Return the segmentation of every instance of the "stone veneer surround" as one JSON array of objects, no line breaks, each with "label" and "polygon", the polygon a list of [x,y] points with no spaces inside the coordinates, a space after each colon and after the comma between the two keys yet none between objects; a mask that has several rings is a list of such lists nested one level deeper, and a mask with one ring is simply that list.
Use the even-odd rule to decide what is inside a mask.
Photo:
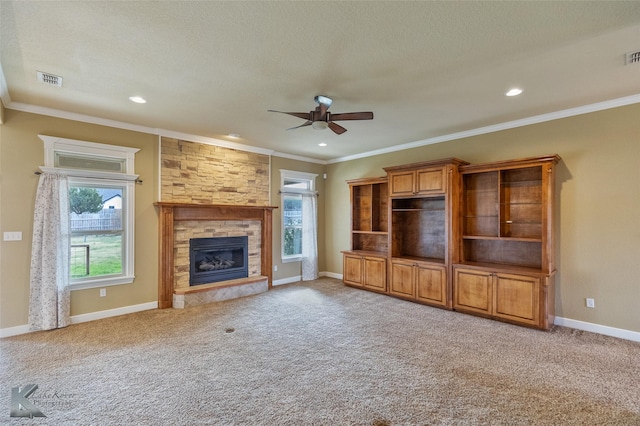
[{"label": "stone veneer surround", "polygon": [[252,205],[265,206],[269,204],[270,176],[270,159],[268,155],[241,151],[223,147],[162,137],[161,144],[161,201],[166,202],[205,204]]},{"label": "stone veneer surround", "polygon": [[181,221],[174,225],[174,289],[189,288],[190,262],[190,247],[189,239],[194,238],[248,236],[248,276],[253,277],[261,274],[261,226],[260,221],[244,221],[227,220],[223,221]]}]

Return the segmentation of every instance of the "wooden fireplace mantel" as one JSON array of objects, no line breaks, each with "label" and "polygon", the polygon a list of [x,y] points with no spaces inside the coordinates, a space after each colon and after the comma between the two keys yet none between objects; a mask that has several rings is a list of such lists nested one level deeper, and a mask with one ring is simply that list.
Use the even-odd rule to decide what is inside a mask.
[{"label": "wooden fireplace mantel", "polygon": [[272,212],[277,206],[216,205],[163,202],[157,202],[153,204],[159,208],[159,275],[158,308],[169,308],[173,307],[174,265],[174,222],[178,221],[235,220],[255,220],[261,222],[261,275],[268,277],[268,288],[272,288]]}]

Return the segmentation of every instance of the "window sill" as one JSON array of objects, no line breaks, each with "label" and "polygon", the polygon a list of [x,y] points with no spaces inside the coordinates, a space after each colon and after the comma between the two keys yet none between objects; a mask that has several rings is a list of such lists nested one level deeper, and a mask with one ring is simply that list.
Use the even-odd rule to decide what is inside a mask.
[{"label": "window sill", "polygon": [[300,262],[302,260],[302,256],[298,257],[295,257],[281,258],[281,262],[284,263]]},{"label": "window sill", "polygon": [[100,278],[83,281],[79,282],[75,282],[70,284],[70,291],[112,286],[118,285],[129,284],[133,283],[135,276],[119,276],[114,278]]}]

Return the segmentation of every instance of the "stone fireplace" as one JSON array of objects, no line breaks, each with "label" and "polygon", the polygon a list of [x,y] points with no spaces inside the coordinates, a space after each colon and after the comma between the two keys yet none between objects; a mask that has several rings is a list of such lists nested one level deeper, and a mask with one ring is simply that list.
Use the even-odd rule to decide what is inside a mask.
[{"label": "stone fireplace", "polygon": [[[271,288],[272,240],[272,210],[278,207],[265,206],[211,205],[157,202],[160,212],[159,282],[158,303],[159,308],[173,307],[176,300],[178,305],[186,306],[185,299],[193,296],[203,302],[228,299],[230,288],[244,286],[244,290],[237,288],[232,290],[240,296],[254,294]],[[247,237],[247,278],[226,277],[220,281],[190,285],[191,260],[190,247],[190,240],[203,238],[208,239],[220,237]],[[226,292],[225,299],[218,295],[220,291]]]}]

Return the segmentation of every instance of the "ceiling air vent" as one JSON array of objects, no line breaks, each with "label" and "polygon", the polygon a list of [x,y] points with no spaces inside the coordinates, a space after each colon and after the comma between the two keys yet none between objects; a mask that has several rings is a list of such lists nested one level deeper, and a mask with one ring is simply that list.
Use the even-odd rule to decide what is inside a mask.
[{"label": "ceiling air vent", "polygon": [[45,84],[60,87],[62,87],[62,77],[51,74],[38,71],[37,72],[37,80]]},{"label": "ceiling air vent", "polygon": [[626,65],[635,64],[640,64],[640,49],[639,51],[631,52],[626,54]]}]

